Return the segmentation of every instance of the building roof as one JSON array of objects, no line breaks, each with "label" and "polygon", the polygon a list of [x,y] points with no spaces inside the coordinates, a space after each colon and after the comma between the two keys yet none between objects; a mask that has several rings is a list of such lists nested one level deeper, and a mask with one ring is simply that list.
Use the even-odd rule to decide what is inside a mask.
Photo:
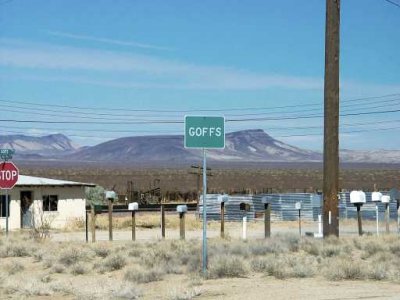
[{"label": "building roof", "polygon": [[97,185],[90,183],[88,183],[76,182],[63,180],[51,179],[40,177],[29,176],[23,175],[19,175],[18,180],[15,186],[17,187],[20,186],[84,186],[93,187]]}]

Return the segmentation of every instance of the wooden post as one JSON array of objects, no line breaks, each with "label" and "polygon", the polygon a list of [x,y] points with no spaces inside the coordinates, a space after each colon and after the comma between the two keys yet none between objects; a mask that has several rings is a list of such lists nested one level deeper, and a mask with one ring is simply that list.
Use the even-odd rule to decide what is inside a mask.
[{"label": "wooden post", "polygon": [[164,204],[161,204],[161,228],[162,238],[165,239],[165,208]]},{"label": "wooden post", "polygon": [[113,239],[113,234],[112,221],[112,217],[113,203],[111,199],[109,199],[108,202],[108,209],[109,225],[109,241],[112,241]]},{"label": "wooden post", "polygon": [[132,211],[132,241],[135,241],[136,239],[136,224],[135,211]]},{"label": "wooden post", "polygon": [[224,202],[221,202],[221,222],[220,237],[223,238],[225,237],[224,230],[224,223],[225,217],[224,219],[225,209]]},{"label": "wooden post", "polygon": [[299,234],[301,237],[301,209],[298,210],[299,222]]},{"label": "wooden post", "polygon": [[271,211],[270,204],[266,203],[264,205],[264,224],[265,238],[269,238],[271,234],[271,230],[270,217]]},{"label": "wooden post", "polygon": [[86,243],[88,243],[88,213],[85,207],[85,233]]},{"label": "wooden post", "polygon": [[390,220],[390,210],[389,203],[385,203],[385,213],[386,229],[386,233],[389,234],[390,232],[389,226]]},{"label": "wooden post", "polygon": [[96,240],[95,227],[96,229],[96,216],[94,204],[92,204],[91,207],[91,226],[92,238],[92,242],[93,244]]},{"label": "wooden post", "polygon": [[[340,0],[326,0],[326,21],[325,44],[325,67],[324,90],[324,137],[323,192],[323,234],[324,238],[333,235],[339,236],[339,221],[338,198],[339,168],[339,65],[340,13]],[[331,214],[331,225],[328,221],[329,214]]]},{"label": "wooden post", "polygon": [[362,236],[363,233],[362,228],[361,211],[361,204],[357,203],[356,205],[357,209],[358,227],[359,236]]},{"label": "wooden post", "polygon": [[180,223],[180,239],[183,240],[185,239],[185,213],[179,213]]}]

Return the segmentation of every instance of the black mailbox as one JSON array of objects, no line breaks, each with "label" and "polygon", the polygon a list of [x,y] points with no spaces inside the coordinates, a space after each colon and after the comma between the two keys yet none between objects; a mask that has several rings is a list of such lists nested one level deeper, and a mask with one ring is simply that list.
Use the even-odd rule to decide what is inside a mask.
[{"label": "black mailbox", "polygon": [[243,211],[250,211],[250,204],[246,203],[240,203],[240,210]]}]

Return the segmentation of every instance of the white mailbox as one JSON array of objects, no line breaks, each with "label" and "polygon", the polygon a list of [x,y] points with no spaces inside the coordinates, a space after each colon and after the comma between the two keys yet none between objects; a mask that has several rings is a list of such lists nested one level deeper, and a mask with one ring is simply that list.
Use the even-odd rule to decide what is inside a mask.
[{"label": "white mailbox", "polygon": [[302,206],[302,203],[300,202],[296,202],[295,205],[295,209],[297,210],[301,210]]},{"label": "white mailbox", "polygon": [[187,211],[187,205],[179,205],[176,207],[176,211],[179,213],[186,213]]},{"label": "white mailbox", "polygon": [[270,196],[263,196],[261,200],[262,203],[265,204],[271,204],[272,202],[272,197]]},{"label": "white mailbox", "polygon": [[138,203],[136,202],[132,202],[134,203],[129,203],[128,206],[128,210],[133,211],[137,211],[139,207]]},{"label": "white mailbox", "polygon": [[382,193],[378,192],[372,192],[371,198],[373,202],[380,202],[382,198]]},{"label": "white mailbox", "polygon": [[390,203],[390,196],[388,195],[383,195],[381,199],[382,203]]},{"label": "white mailbox", "polygon": [[227,195],[218,195],[218,202],[220,203],[224,203],[228,202],[229,198],[229,196]]},{"label": "white mailbox", "polygon": [[117,193],[116,195],[115,191],[106,191],[105,194],[106,199],[111,200],[115,200],[117,197]]},{"label": "white mailbox", "polygon": [[362,204],[366,203],[366,196],[364,192],[362,191],[352,191],[350,194],[350,202],[354,204]]}]

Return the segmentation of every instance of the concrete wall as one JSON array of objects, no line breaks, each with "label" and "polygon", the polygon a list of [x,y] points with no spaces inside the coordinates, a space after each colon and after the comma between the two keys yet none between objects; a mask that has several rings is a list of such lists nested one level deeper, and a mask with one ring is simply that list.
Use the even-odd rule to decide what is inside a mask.
[{"label": "concrete wall", "polygon": [[[32,196],[34,201],[30,208],[30,211],[33,215],[33,219],[36,225],[39,225],[43,220],[49,222],[52,228],[63,228],[71,222],[77,219],[85,219],[85,198],[84,187],[67,187],[45,186],[43,187],[14,187],[9,193],[11,197],[9,224],[9,229],[17,229],[21,228],[21,208],[20,191],[32,191]],[[58,204],[57,211],[46,212],[42,212],[42,195],[58,195]],[[6,222],[6,218],[0,218],[0,228],[4,230]]]}]

